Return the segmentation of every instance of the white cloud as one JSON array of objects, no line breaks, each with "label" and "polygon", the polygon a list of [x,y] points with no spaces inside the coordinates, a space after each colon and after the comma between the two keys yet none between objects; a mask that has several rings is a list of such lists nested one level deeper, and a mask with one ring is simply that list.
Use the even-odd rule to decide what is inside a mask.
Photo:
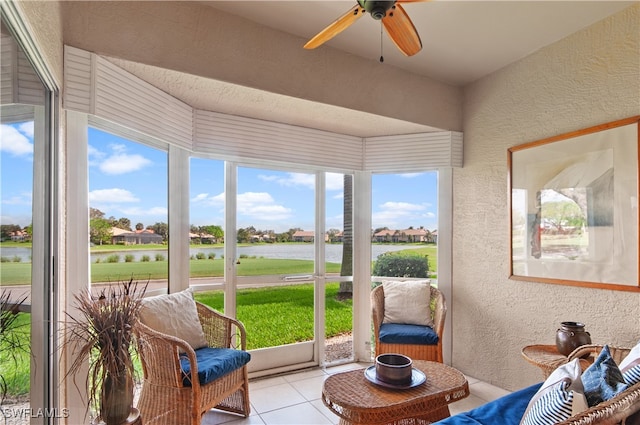
[{"label": "white cloud", "polygon": [[264,181],[276,182],[282,186],[289,187],[305,187],[311,189],[315,188],[315,174],[295,173],[287,173],[286,177],[281,177],[273,175],[259,175],[258,178]]},{"label": "white cloud", "polygon": [[283,220],[292,217],[292,210],[281,205],[276,204],[274,199],[269,193],[263,192],[246,192],[237,195],[237,209],[239,214],[249,217],[269,221]]},{"label": "white cloud", "polygon": [[424,174],[425,173],[405,173],[403,174],[399,174],[399,176],[403,178],[407,178],[409,179],[418,177]]},{"label": "white cloud", "polygon": [[118,175],[132,172],[140,170],[152,164],[152,161],[139,154],[128,154],[126,145],[113,143],[109,145],[111,153],[104,152],[90,145],[88,149],[89,165],[98,167],[103,173],[111,175]]},{"label": "white cloud", "polygon": [[205,200],[209,197],[208,193],[202,193],[197,195],[191,199],[191,202],[197,203]]},{"label": "white cloud", "polygon": [[9,153],[15,156],[23,156],[33,154],[33,145],[25,134],[12,126],[8,125],[2,125],[0,128],[0,151]]},{"label": "white cloud", "polygon": [[18,127],[20,132],[22,133],[32,140],[33,140],[34,134],[34,121],[30,121],[22,123]]},{"label": "white cloud", "polygon": [[91,191],[89,194],[89,199],[90,203],[100,204],[107,203],[124,203],[139,202],[139,199],[136,197],[129,191],[125,189],[115,188],[110,189],[102,189]]},{"label": "white cloud", "polygon": [[403,212],[414,211],[421,211],[427,208],[426,206],[421,204],[414,204],[403,202],[391,202],[391,201],[380,205],[381,210],[399,211]]},{"label": "white cloud", "polygon": [[124,208],[121,210],[125,215],[139,217],[145,216],[152,217],[159,217],[165,220],[168,215],[168,211],[166,207],[155,207],[147,208],[134,207],[130,208]]},{"label": "white cloud", "polygon": [[107,174],[116,175],[137,171],[151,164],[152,162],[140,155],[136,154],[131,155],[125,154],[114,154],[109,157],[100,164],[99,169]]},{"label": "white cloud", "polygon": [[17,195],[7,198],[2,198],[2,204],[11,205],[32,205],[32,192],[24,192]]},{"label": "white cloud", "polygon": [[208,193],[203,193],[199,194],[192,198],[191,197],[191,202],[195,204],[199,207],[202,206],[223,207],[225,200],[225,193],[223,192],[219,194],[211,197]]},{"label": "white cloud", "polygon": [[325,185],[327,190],[335,191],[340,190],[341,192],[344,188],[344,175],[336,173],[326,173]]},{"label": "white cloud", "polygon": [[429,204],[413,204],[405,202],[394,202],[390,201],[379,205],[379,210],[372,213],[372,223],[374,228],[385,226],[393,229],[406,228],[410,226],[417,227],[430,224],[424,221],[434,219],[435,214],[427,210]]}]

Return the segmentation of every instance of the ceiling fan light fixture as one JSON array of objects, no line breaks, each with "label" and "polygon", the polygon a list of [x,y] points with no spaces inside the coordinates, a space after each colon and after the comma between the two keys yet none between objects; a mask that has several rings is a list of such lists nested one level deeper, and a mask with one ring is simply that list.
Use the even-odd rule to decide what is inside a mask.
[{"label": "ceiling fan light fixture", "polygon": [[384,18],[389,10],[393,7],[396,1],[385,1],[363,0],[358,0],[359,5],[365,10],[371,14],[372,18],[376,20],[380,20]]}]

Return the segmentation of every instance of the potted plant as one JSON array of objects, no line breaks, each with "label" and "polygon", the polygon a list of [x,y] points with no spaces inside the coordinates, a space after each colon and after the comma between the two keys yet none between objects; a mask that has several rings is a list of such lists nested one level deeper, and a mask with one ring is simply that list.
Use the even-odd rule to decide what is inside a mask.
[{"label": "potted plant", "polygon": [[133,406],[135,369],[134,362],[136,349],[134,327],[141,305],[141,300],[146,290],[146,284],[138,289],[138,282],[132,278],[128,281],[122,282],[101,290],[97,296],[90,293],[74,296],[76,306],[81,316],[77,318],[67,314],[69,335],[65,345],[72,349],[73,361],[67,374],[75,375],[88,364],[89,372],[86,384],[88,395],[87,408],[94,406],[97,414],[97,423],[103,422],[107,425],[118,425],[132,422],[131,414],[136,412]]},{"label": "potted plant", "polygon": [[[22,295],[18,297],[14,297],[11,290],[3,289],[0,293],[0,362],[3,366],[0,370],[0,405],[3,405],[7,397],[12,392],[10,388],[20,376],[21,372],[26,372],[19,367],[26,361],[28,365],[30,351],[30,339],[24,337],[29,331],[28,322],[20,321],[19,316],[23,304],[27,301],[28,295]],[[14,373],[9,372],[12,368]],[[26,373],[28,376],[28,369]]]}]

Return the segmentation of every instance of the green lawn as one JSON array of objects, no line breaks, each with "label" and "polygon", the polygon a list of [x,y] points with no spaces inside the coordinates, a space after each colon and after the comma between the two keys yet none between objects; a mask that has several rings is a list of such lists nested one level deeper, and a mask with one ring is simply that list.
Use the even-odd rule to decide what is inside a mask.
[{"label": "green lawn", "polygon": [[[247,331],[247,343],[248,349],[252,349],[289,344],[302,341],[310,341],[313,337],[313,320],[314,292],[312,283],[279,287],[245,289],[237,291],[237,317],[244,324]],[[326,305],[326,338],[351,331],[352,315],[352,300],[337,301],[336,297],[339,287],[339,283],[331,283],[326,285],[325,299]],[[223,311],[223,291],[208,291],[194,294],[197,300],[212,307],[217,310]]]},{"label": "green lawn", "polygon": [[[112,282],[128,279],[133,275],[137,280],[162,279],[168,277],[168,261],[133,262],[123,262],[113,263],[103,262],[91,264],[91,282]],[[257,258],[241,258],[237,268],[238,276],[252,276],[268,274],[280,274],[313,273],[313,261],[306,260],[273,259]],[[0,266],[0,281],[4,285],[30,284],[31,279],[31,263],[24,262],[2,262]],[[190,260],[190,277],[222,277],[224,273],[224,259],[212,259]],[[421,247],[417,246],[392,253],[394,255],[401,253],[411,253],[421,255],[428,255],[429,269],[434,276],[437,271],[437,246],[431,246]],[[327,273],[339,273],[340,265],[336,263],[327,263]]]}]

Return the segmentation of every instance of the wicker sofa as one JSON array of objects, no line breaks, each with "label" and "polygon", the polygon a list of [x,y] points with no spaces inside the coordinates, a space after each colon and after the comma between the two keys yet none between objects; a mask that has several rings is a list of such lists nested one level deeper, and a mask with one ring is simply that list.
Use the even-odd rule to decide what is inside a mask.
[{"label": "wicker sofa", "polygon": [[[538,383],[505,396],[474,409],[437,422],[438,425],[512,425],[516,425],[520,423],[530,401],[543,384]],[[612,398],[571,417],[557,425],[618,425],[640,425],[640,383],[636,383]],[[580,347],[568,356],[567,363],[578,358],[584,371],[590,363],[585,357],[596,355],[603,348],[599,344]],[[616,358],[629,353],[629,349],[615,348]]]}]

